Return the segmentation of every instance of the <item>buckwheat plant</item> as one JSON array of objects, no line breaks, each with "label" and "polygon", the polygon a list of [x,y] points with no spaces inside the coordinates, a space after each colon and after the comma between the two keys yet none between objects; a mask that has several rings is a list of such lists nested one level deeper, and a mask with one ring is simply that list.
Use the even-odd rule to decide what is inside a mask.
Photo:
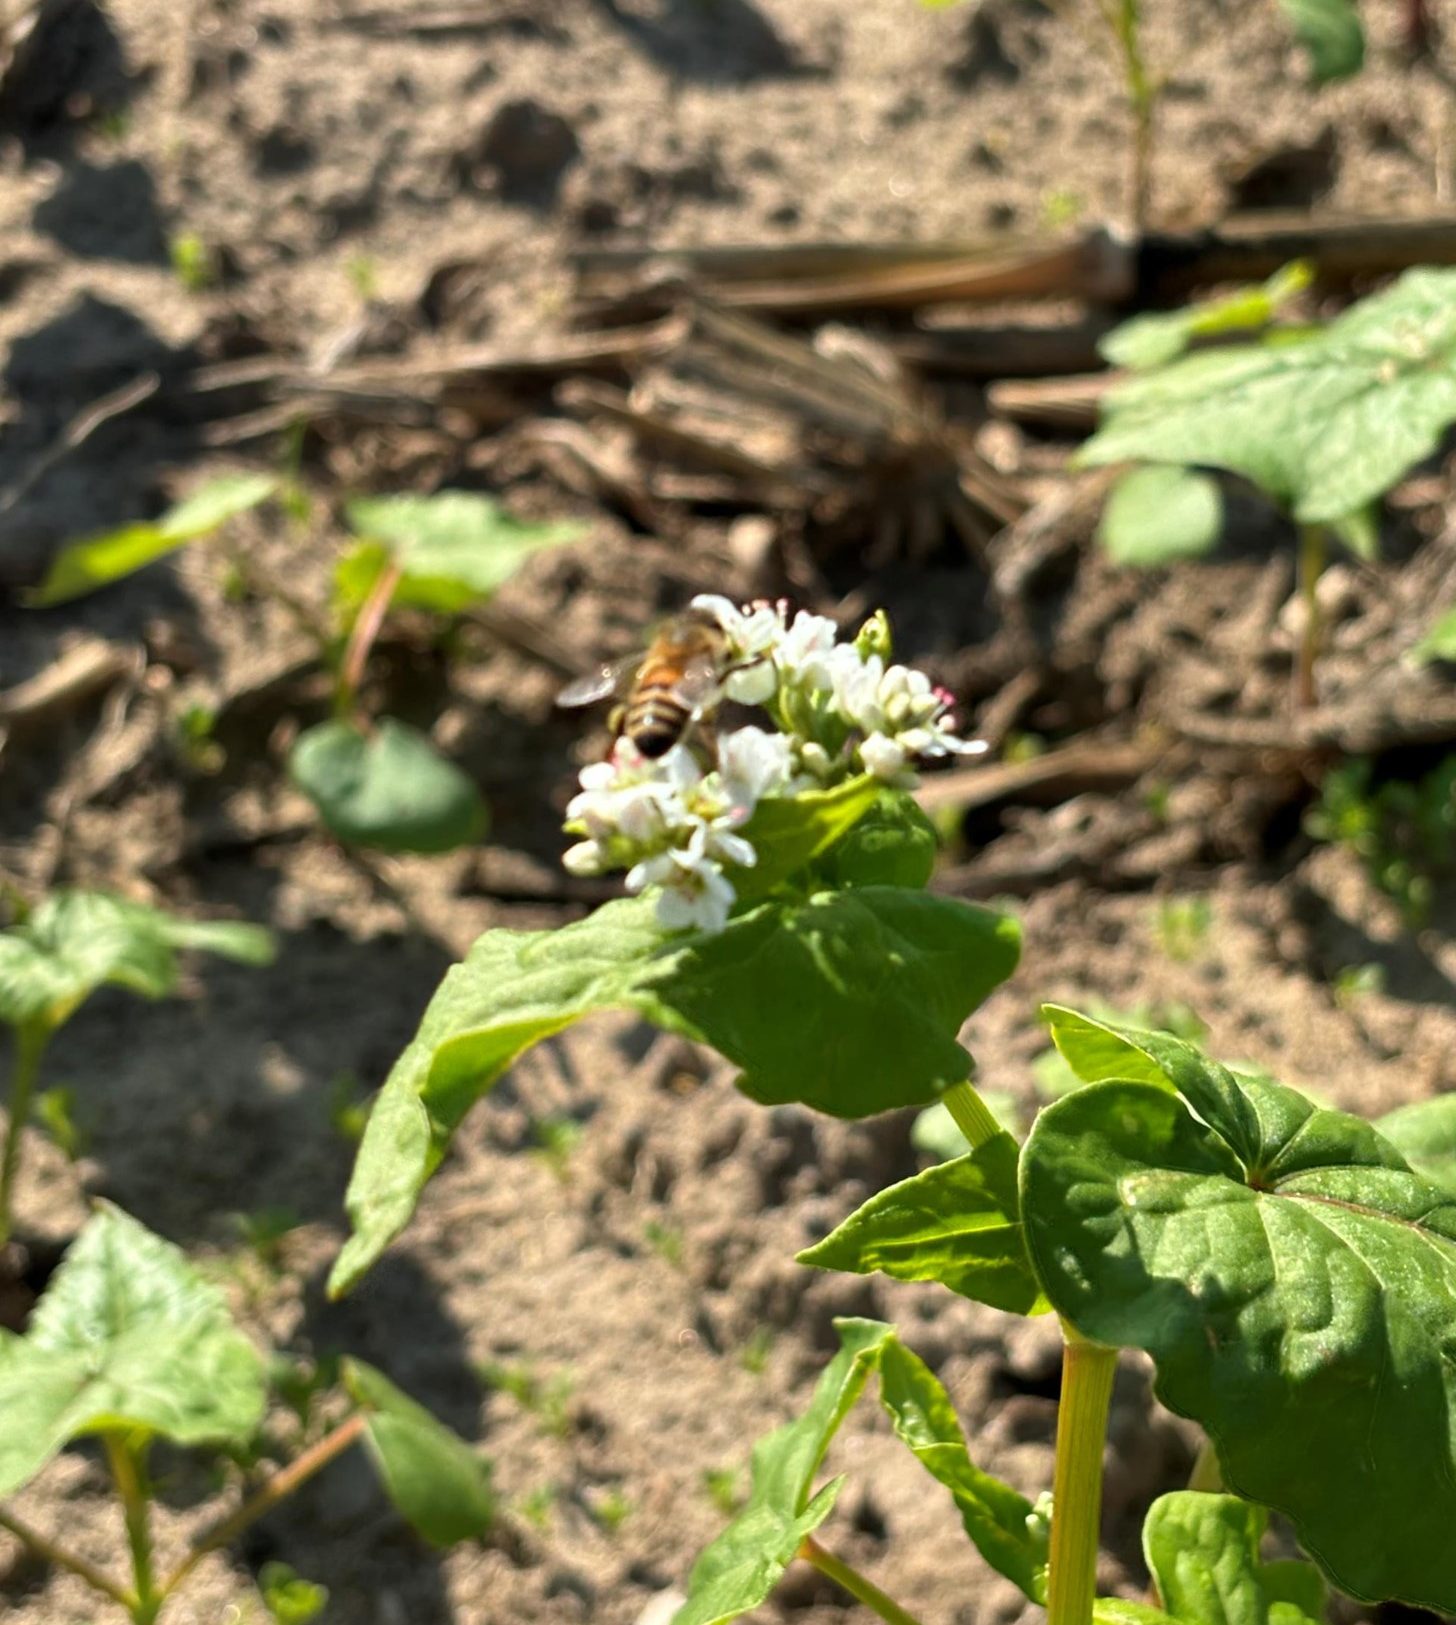
[{"label": "buckwheat plant", "polygon": [[[628,895],[556,931],[489,930],[445,979],[375,1102],[346,1198],[354,1232],[333,1269],[331,1291],[349,1290],[407,1223],[465,1114],[528,1046],[599,1010],[619,1008],[716,1049],[738,1068],[737,1087],[759,1103],[798,1103],[845,1119],[943,1101],[966,1150],[874,1195],[799,1260],[814,1267],[929,1282],[1013,1316],[1057,1313],[1065,1343],[1052,1488],[1032,1499],[979,1466],[948,1391],[890,1324],[859,1319],[838,1322],[841,1350],[826,1364],[805,1413],[758,1442],[747,1503],[690,1570],[676,1625],[722,1625],[761,1606],[790,1563],[807,1560],[891,1625],[917,1625],[910,1612],[819,1540],[844,1480],[820,1474],[835,1432],[872,1377],[896,1434],[949,1494],[976,1553],[1059,1625],[1309,1625],[1323,1617],[1328,1580],[1355,1596],[1456,1611],[1456,1360],[1456,1139],[1449,1111],[1370,1123],[1317,1105],[1268,1077],[1230,1072],[1186,1040],[1048,1006],[1044,1013],[1073,1082],[1017,1144],[974,1087],[961,1027],[1017,964],[1018,930],[1005,916],[927,892],[936,839],[911,794],[922,760],[965,753],[944,694],[893,660],[883,615],[843,642],[827,620],[699,599],[728,637],[731,697],[765,716],[714,741],[704,728],[655,763],[623,744],[584,777],[568,816],[577,873],[625,872]],[[1156,1605],[1096,1595],[1102,1464],[1118,1350],[1149,1356],[1159,1399],[1206,1431],[1196,1487],[1154,1501],[1142,1532]],[[1265,1561],[1260,1545],[1273,1509],[1284,1515],[1311,1560]]]}]

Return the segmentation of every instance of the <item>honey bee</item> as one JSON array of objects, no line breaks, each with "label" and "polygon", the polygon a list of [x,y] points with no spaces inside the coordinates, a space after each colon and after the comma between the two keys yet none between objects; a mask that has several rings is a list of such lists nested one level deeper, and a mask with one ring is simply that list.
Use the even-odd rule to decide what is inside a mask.
[{"label": "honey bee", "polygon": [[586,706],[614,694],[620,701],[609,718],[615,735],[627,738],[645,758],[659,758],[703,726],[722,697],[724,680],[734,668],[722,629],[709,616],[691,611],[672,617],[657,630],[645,651],[605,664],[566,686],[557,697],[557,704],[564,707]]}]

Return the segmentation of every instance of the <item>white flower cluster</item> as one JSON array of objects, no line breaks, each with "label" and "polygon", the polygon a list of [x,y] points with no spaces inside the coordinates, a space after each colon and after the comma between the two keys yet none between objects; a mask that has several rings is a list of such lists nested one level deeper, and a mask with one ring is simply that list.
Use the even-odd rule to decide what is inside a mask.
[{"label": "white flower cluster", "polygon": [[862,772],[902,789],[914,787],[916,760],[984,750],[984,743],[956,738],[949,696],[912,668],[887,663],[888,632],[882,617],[870,621],[854,641],[841,641],[831,620],[799,611],[790,619],[785,606],[760,604],[742,610],[725,598],[706,594],[693,600],[692,610],[715,620],[726,638],[724,694],[739,703],[765,707],[780,731],[747,726],[720,737],[715,767],[704,768],[687,744],[678,744],[656,761],[645,758],[628,739],[619,739],[610,758],[581,771],[579,792],[567,808],[567,829],[584,837],[563,858],[568,871],[588,876],[626,868],[629,891],[658,887],[658,918],[666,928],[723,929],[736,896],[725,867],[753,867],[758,854],[740,831],[762,799],[828,788]]}]

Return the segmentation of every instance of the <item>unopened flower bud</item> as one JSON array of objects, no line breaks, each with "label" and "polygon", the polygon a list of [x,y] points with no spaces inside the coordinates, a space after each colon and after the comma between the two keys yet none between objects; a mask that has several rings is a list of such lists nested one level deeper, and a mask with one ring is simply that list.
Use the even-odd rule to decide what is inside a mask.
[{"label": "unopened flower bud", "polygon": [[864,622],[854,640],[854,646],[862,660],[876,654],[886,661],[890,659],[892,652],[892,639],[890,625],[885,611],[880,609]]}]

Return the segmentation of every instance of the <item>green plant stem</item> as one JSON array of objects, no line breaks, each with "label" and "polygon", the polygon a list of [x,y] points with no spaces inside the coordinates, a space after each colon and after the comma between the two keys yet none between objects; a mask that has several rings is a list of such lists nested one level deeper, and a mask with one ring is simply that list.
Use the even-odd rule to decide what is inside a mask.
[{"label": "green plant stem", "polygon": [[942,1100],[953,1119],[974,1150],[1001,1132],[1001,1126],[970,1082],[963,1082],[946,1091]]},{"label": "green plant stem", "polygon": [[205,1556],[231,1542],[244,1530],[293,1493],[305,1482],[356,1442],[367,1426],[367,1413],[359,1410],[260,1486],[236,1511],[204,1530],[194,1541],[186,1557],[162,1584],[161,1597],[168,1597],[186,1580]]},{"label": "green plant stem", "polygon": [[130,1603],[134,1625],[154,1625],[164,1597],[155,1587],[148,1497],[143,1480],[143,1458],[124,1432],[110,1431],[103,1435],[105,1450],[115,1486],[122,1503],[135,1580],[135,1596]]},{"label": "green plant stem", "polygon": [[134,1611],[137,1599],[133,1594],[86,1560],[58,1545],[11,1513],[0,1509],[0,1529],[5,1529],[43,1560],[74,1573],[97,1592],[106,1596],[129,1613]]},{"label": "green plant stem", "polygon": [[1151,193],[1151,168],[1154,140],[1154,124],[1158,87],[1148,68],[1142,49],[1140,0],[1101,0],[1102,15],[1120,53],[1125,90],[1134,125],[1133,140],[1130,155],[1130,186],[1129,211],[1134,229],[1141,232],[1147,224]]},{"label": "green plant stem", "polygon": [[1057,1429],[1048,1579],[1048,1625],[1090,1625],[1095,1597],[1102,1488],[1102,1461],[1117,1351],[1085,1340],[1064,1322],[1065,1344]]},{"label": "green plant stem", "polygon": [[816,1568],[891,1625],[919,1625],[917,1620],[855,1569],[823,1548],[811,1537],[806,1537],[799,1549],[799,1556]]},{"label": "green plant stem", "polygon": [[1294,703],[1297,711],[1312,709],[1316,703],[1315,668],[1322,636],[1322,620],[1318,592],[1318,583],[1325,564],[1326,546],[1324,526],[1317,524],[1302,524],[1300,528],[1298,563],[1298,586],[1304,610],[1304,621],[1296,670]]},{"label": "green plant stem", "polygon": [[335,700],[335,715],[346,719],[353,710],[370,653],[403,575],[403,564],[392,560],[381,569],[353,623],[340,664]]},{"label": "green plant stem", "polygon": [[14,1061],[3,1150],[0,1154],[0,1247],[10,1240],[12,1225],[11,1215],[14,1184],[18,1169],[23,1132],[29,1119],[42,1058],[52,1031],[48,1023],[33,1020],[14,1028]]}]

